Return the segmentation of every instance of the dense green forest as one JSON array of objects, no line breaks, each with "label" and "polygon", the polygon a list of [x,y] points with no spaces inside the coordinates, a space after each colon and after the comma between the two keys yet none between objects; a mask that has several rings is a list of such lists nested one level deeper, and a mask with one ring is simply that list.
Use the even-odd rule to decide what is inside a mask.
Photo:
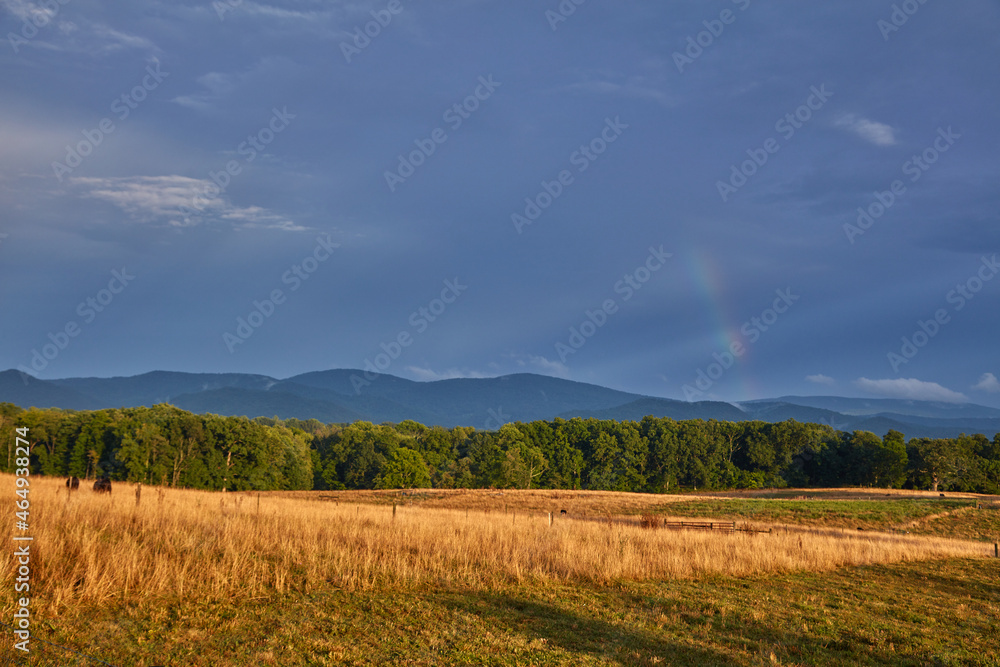
[{"label": "dense green forest", "polygon": [[727,422],[646,417],[639,422],[575,419],[506,424],[496,431],[425,426],[409,420],[396,424],[324,424],[316,420],[231,417],[192,414],[170,405],[91,411],[25,409],[0,403],[0,434],[9,449],[0,467],[9,472],[24,466],[15,453],[15,427],[28,427],[31,473],[89,478],[105,475],[115,480],[215,490],[422,488],[548,488],[662,492],[692,489],[859,486],[892,487],[1000,493],[1000,436],[965,435],[955,439],[905,439],[904,434],[891,430],[883,437],[864,431],[842,432],[825,425],[797,423]]}]

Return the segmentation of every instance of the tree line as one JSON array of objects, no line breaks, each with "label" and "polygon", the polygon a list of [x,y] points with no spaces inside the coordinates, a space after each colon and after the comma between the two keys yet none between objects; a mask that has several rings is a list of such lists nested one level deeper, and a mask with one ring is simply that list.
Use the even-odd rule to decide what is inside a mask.
[{"label": "tree line", "polygon": [[31,450],[30,469],[33,474],[92,478],[106,476],[114,480],[211,490],[292,489],[311,488],[313,481],[310,450],[311,436],[302,430],[284,426],[269,426],[247,418],[192,414],[169,405],[90,411],[22,409],[9,404],[0,404],[0,433],[8,444],[8,456],[1,462],[4,471],[13,471],[16,463],[13,458],[14,427],[27,427]]},{"label": "tree line", "polygon": [[29,427],[31,473],[92,478],[104,475],[114,480],[213,490],[449,488],[518,488],[607,490],[660,493],[704,489],[862,486],[1000,493],[1000,432],[991,440],[980,434],[943,439],[910,438],[892,429],[882,437],[867,431],[843,432],[826,425],[795,422],[687,420],[647,417],[637,422],[577,418],[506,424],[494,432],[465,427],[428,427],[416,422],[328,424],[313,420],[195,415],[170,405],[90,411],[24,409],[0,403],[0,434],[8,444],[8,455],[0,464],[4,471],[14,471],[14,428]]}]

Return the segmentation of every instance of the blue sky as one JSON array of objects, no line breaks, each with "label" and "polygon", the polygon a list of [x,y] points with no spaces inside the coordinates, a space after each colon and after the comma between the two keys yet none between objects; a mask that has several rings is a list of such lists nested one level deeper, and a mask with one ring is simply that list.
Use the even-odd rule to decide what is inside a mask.
[{"label": "blue sky", "polygon": [[0,368],[26,368],[40,378],[128,375],[154,370],[263,373],[281,378],[316,369],[365,367],[415,379],[541,373],[669,398],[740,400],[795,394],[909,397],[1000,405],[997,302],[1000,242],[997,106],[1000,63],[1000,7],[994,2],[764,2],[760,0],[582,2],[486,0],[337,2],[0,0],[0,290],[5,316]]}]

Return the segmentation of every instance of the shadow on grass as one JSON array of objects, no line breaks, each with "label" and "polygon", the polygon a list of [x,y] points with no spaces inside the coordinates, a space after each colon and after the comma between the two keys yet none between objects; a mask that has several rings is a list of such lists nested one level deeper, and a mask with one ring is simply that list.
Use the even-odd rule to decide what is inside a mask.
[{"label": "shadow on grass", "polygon": [[727,655],[713,650],[683,645],[622,624],[613,623],[568,610],[558,605],[508,594],[487,595],[449,595],[442,601],[454,609],[476,616],[488,626],[496,627],[498,631],[521,635],[526,642],[539,647],[539,653],[531,656],[535,660],[544,660],[544,652],[537,640],[544,640],[547,649],[557,648],[571,654],[629,665],[665,664],[670,665],[723,665],[740,664]]},{"label": "shadow on grass", "polygon": [[[604,662],[623,665],[749,665],[774,664],[847,665],[996,665],[995,659],[981,646],[965,646],[958,627],[949,628],[947,621],[929,638],[916,623],[899,623],[898,614],[909,607],[906,600],[894,599],[892,591],[865,593],[871,598],[857,603],[859,608],[830,617],[818,610],[791,608],[797,594],[787,590],[783,606],[777,599],[737,610],[739,593],[725,586],[715,591],[710,583],[697,586],[658,586],[650,588],[602,591],[594,608],[572,609],[573,603],[538,599],[534,595],[513,593],[481,594],[451,594],[439,599],[443,604],[474,616],[499,633],[521,637],[522,656],[532,664],[566,663],[566,653],[572,662]],[[950,596],[960,592],[983,604],[996,599],[997,584],[931,574],[929,585]],[[997,625],[980,614],[963,623],[991,635]],[[763,593],[756,585],[745,592],[752,596]],[[550,649],[561,649],[562,655],[545,656]],[[760,611],[773,613],[761,618]]]}]

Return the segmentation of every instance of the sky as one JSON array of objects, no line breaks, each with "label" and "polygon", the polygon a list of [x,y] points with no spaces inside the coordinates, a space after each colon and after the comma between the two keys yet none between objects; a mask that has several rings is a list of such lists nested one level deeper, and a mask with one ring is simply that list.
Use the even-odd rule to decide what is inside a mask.
[{"label": "sky", "polygon": [[910,398],[999,406],[1000,132],[1000,3],[986,0],[881,2],[590,0],[159,1],[0,0],[0,300],[4,312],[0,368],[18,368],[40,378],[132,375],[154,370],[258,373],[280,378],[331,368],[366,368],[418,380],[533,372],[674,399],[740,401],[796,394]]}]

